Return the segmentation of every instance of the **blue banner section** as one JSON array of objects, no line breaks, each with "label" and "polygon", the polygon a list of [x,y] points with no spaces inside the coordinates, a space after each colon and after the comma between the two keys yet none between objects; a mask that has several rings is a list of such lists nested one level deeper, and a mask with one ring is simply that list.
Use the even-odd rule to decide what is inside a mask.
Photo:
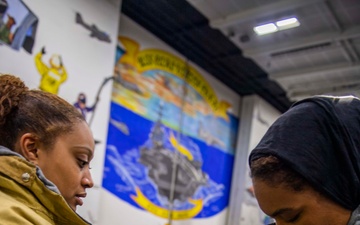
[{"label": "blue banner section", "polygon": [[[117,104],[112,102],[105,161],[105,166],[102,186],[119,198],[138,208],[148,211],[158,216],[166,218],[169,207],[173,202],[173,219],[206,218],[221,212],[228,204],[233,163],[233,154],[225,152],[200,140],[180,134],[176,131],[165,126],[162,122],[161,108],[156,121],[148,120]],[[177,175],[173,186],[171,182],[174,168]],[[237,118],[230,118],[234,123],[238,123]],[[174,194],[172,202],[169,194]]]}]

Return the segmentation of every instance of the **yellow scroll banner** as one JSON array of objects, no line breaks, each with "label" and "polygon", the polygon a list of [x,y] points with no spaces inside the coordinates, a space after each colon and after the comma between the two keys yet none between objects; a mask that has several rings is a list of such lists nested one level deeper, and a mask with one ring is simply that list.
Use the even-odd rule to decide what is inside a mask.
[{"label": "yellow scroll banner", "polygon": [[182,79],[185,79],[189,86],[195,89],[204,99],[211,108],[215,116],[221,117],[228,120],[226,112],[231,105],[223,101],[219,101],[214,91],[210,85],[196,69],[185,63],[182,59],[167,52],[157,49],[147,49],[140,51],[140,45],[135,41],[127,37],[120,36],[119,39],[125,49],[125,54],[120,58],[119,63],[127,64],[133,66],[140,73],[150,70],[160,70],[168,72]]},{"label": "yellow scroll banner", "polygon": [[193,161],[194,158],[191,152],[184,146],[180,144],[173,134],[172,132],[170,135],[170,142],[174,148],[178,150],[181,154],[185,156],[191,161]]},{"label": "yellow scroll banner", "polygon": [[[162,218],[168,219],[169,215],[169,210],[156,205],[149,200],[141,191],[137,186],[136,189],[136,196],[132,195],[131,198],[141,207],[147,211],[153,214]],[[172,213],[172,219],[175,220],[181,220],[190,219],[194,217],[201,211],[203,207],[203,203],[202,199],[194,200],[189,198],[189,202],[194,205],[194,207],[190,209],[186,210],[174,210]]]}]

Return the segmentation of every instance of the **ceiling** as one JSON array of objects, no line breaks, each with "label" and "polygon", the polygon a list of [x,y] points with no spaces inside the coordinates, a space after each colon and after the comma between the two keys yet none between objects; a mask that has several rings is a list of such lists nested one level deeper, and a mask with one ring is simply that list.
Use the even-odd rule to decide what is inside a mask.
[{"label": "ceiling", "polygon": [[[354,0],[220,0],[154,0],[150,1],[134,0],[123,0],[122,7],[122,12],[160,38],[182,54],[189,60],[197,64],[240,95],[258,94],[281,112],[286,111],[292,102],[315,94],[329,94],[338,95],[351,94],[360,97],[360,0]],[[261,36],[256,35],[253,30],[254,26],[276,21],[296,16],[300,23],[298,27]]]}]

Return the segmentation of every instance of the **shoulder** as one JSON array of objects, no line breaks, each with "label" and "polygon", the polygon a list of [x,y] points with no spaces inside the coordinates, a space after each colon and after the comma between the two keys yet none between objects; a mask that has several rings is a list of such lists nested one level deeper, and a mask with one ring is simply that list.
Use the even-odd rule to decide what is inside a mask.
[{"label": "shoulder", "polygon": [[15,225],[21,224],[24,225],[37,224],[50,225],[55,224],[45,214],[40,211],[35,210],[31,208],[17,199],[16,197],[0,191],[0,202],[1,200],[0,209],[0,224]]},{"label": "shoulder", "polygon": [[45,224],[43,225],[53,224],[51,216],[48,211],[37,199],[36,194],[23,183],[21,183],[23,173],[20,171],[28,171],[31,175],[31,171],[35,171],[35,168],[30,167],[24,160],[16,156],[6,156],[0,155],[0,203],[0,224]]},{"label": "shoulder", "polygon": [[[34,165],[30,165],[27,161],[15,156],[2,156],[0,155],[0,224],[15,225],[19,224],[24,225],[36,224],[47,225],[88,224],[70,208],[63,197],[55,191],[49,189],[40,178],[36,171]],[[27,180],[22,176],[28,172],[29,177]]]}]

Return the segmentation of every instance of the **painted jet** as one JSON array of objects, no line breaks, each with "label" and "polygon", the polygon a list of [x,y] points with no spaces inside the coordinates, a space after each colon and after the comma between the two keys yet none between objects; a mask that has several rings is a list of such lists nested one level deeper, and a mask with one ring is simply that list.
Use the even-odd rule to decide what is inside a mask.
[{"label": "painted jet", "polygon": [[90,37],[96,38],[101,41],[108,42],[106,43],[111,43],[111,41],[110,36],[106,33],[98,29],[98,27],[94,24],[90,25],[85,22],[82,17],[80,13],[78,12],[76,12],[76,17],[75,19],[76,23],[82,26],[86,29],[90,31]]}]

